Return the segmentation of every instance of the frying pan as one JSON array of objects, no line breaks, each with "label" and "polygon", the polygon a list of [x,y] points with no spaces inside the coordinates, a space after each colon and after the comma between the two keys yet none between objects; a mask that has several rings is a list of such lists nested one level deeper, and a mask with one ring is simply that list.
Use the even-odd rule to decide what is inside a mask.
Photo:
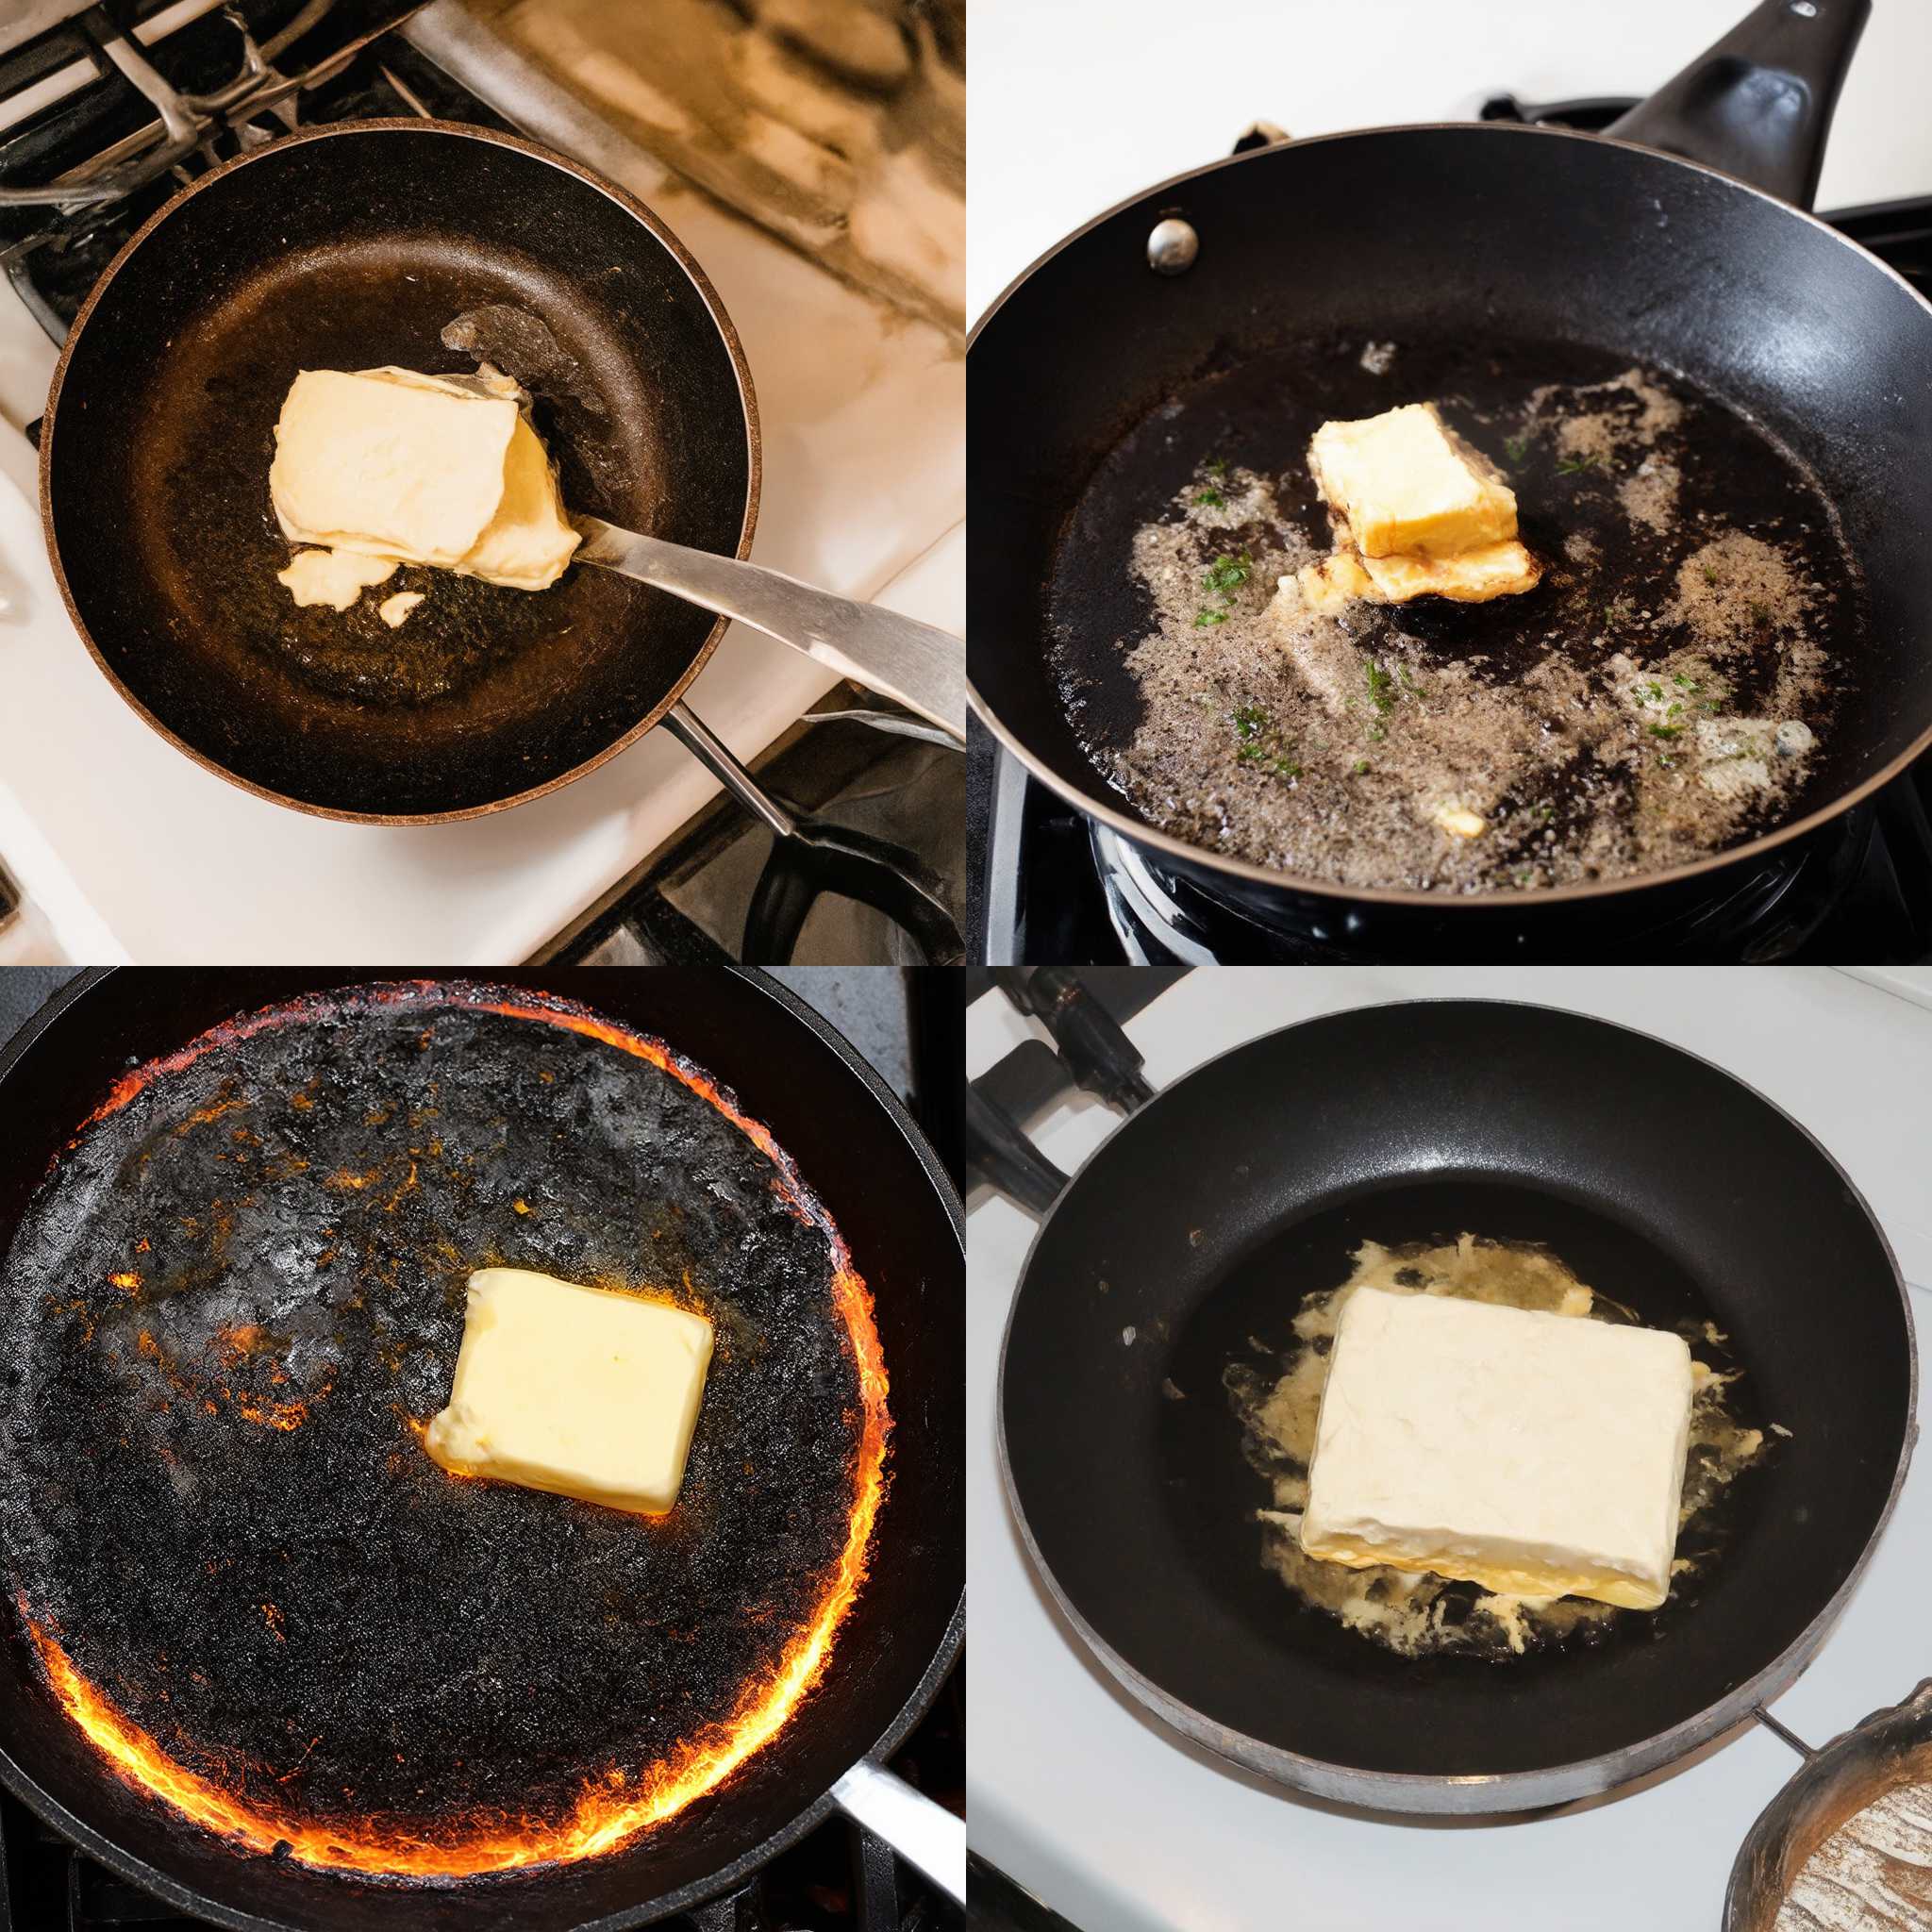
[{"label": "frying pan", "polygon": [[[891,692],[902,687],[875,628],[910,623],[745,566],[758,509],[761,449],[752,383],[736,331],[703,272],[658,216],[604,179],[529,142],[476,126],[398,119],[291,133],[197,177],[134,235],[99,279],[68,336],[52,385],[41,440],[42,519],[56,578],[85,645],[121,695],[188,757],[260,796],[324,816],[388,824],[442,822],[506,808],[570,783],[663,722],[788,845],[820,851],[840,890],[882,905],[942,958],[952,936],[931,883],[891,851],[857,850],[784,811],[680,700],[735,614]],[[558,465],[563,498],[611,569],[581,564],[539,595],[407,565],[390,583],[428,592],[402,630],[391,631],[367,599],[348,612],[293,607],[275,575],[288,558],[264,485],[281,401],[299,369],[396,366],[469,374],[476,358],[441,341],[457,318],[481,314],[480,343],[537,391],[536,425]],[[533,351],[518,312],[548,330]]]},{"label": "frying pan", "polygon": [[[1264,146],[1159,184],[1071,235],[1011,285],[979,323],[969,346],[969,670],[974,708],[1037,780],[1218,903],[1406,953],[1483,958],[1560,940],[1586,945],[1683,911],[1797,841],[1809,841],[1932,745],[1932,657],[1924,641],[1932,569],[1921,534],[1932,525],[1932,307],[1876,258],[1807,213],[1830,112],[1870,0],[1764,1],[1737,30],[1610,129],[1611,138],[1496,124],[1393,127]],[[1104,781],[1075,737],[1045,652],[1043,592],[1058,541],[1097,466],[1128,430],[1199,377],[1307,342],[1342,339],[1465,345],[1471,356],[1557,344],[1680,372],[1699,390],[1742,411],[1801,458],[1835,507],[1868,591],[1865,635],[1818,764],[1793,815],[1744,843],[1666,872],[1523,892],[1454,894],[1341,887],[1204,850],[1148,825]],[[1119,731],[1132,726],[1131,692],[1087,692]],[[1118,637],[1140,635],[1124,607]]]},{"label": "frying pan", "polygon": [[[382,1347],[337,1354],[331,1382],[285,1347],[286,1381],[199,1390],[214,1408],[175,1403],[174,1457],[92,1463],[49,1406],[27,1401],[50,1331],[14,1327],[6,1406],[9,1571],[42,1604],[63,1567],[75,1597],[60,1612],[62,1637],[138,1707],[175,1667],[157,1641],[181,1615],[169,1598],[219,1588],[228,1557],[186,1575],[174,1550],[228,1509],[252,1527],[229,1545],[240,1572],[278,1541],[295,1568],[276,1601],[290,1641],[312,1606],[393,1603],[393,1633],[375,1644],[324,1633],[299,1739],[260,1752],[268,1767],[337,1749],[346,1724],[388,1741],[341,1784],[404,1794],[425,1698],[480,1735],[443,1774],[488,1801],[491,1724],[533,1765],[547,1736],[650,1717],[647,1700],[614,1701],[629,1652],[677,1651],[659,1681],[685,1687],[758,1641],[762,1603],[783,1604],[782,1575],[685,1629],[644,1616],[625,1639],[572,1598],[651,1587],[623,1566],[657,1561],[625,1520],[492,1484],[432,1486],[413,1444],[380,1483],[415,1525],[415,1555],[342,1536],[339,1497],[283,1456],[358,1457],[358,1430],[412,1409],[410,1307],[437,1219],[470,1251],[550,1227],[554,1271],[595,1269],[594,1248],[653,1228],[738,1294],[725,1312],[756,1309],[789,1370],[716,1391],[714,1470],[662,1524],[694,1580],[741,1573],[747,1536],[808,1559],[818,1446],[799,1436],[803,1391],[840,1375],[808,1310],[818,1300],[809,1233],[779,1204],[742,1135],[690,1108],[652,1068],[582,1035],[405,991],[386,1005],[341,975],[283,971],[162,974],[87,974],[44,1008],[0,1058],[8,1152],[0,1182],[0,1241],[18,1242],[134,1232],[131,1202],[148,1192],[151,1269],[191,1223],[234,1243],[231,1291],[280,1298],[284,1329],[317,1308],[315,1257],[295,1259],[317,1218],[295,1206],[301,1168],[246,1152],[291,1105],[312,1124],[410,1106],[421,1161],[383,1235],[363,1217],[389,1183],[341,1194],[322,1219],[355,1241],[365,1305],[381,1309]],[[609,1022],[659,1036],[740,1091],[837,1223],[872,1291],[894,1420],[869,1575],[835,1636],[826,1674],[777,1734],[714,1788],[616,1851],[569,1863],[408,1888],[238,1850],[115,1777],[56,1703],[16,1616],[0,1642],[0,1775],[66,1838],[177,1907],[234,1927],[377,1925],[619,1928],[658,1919],[725,1890],[842,1804],[931,1862],[924,1816],[891,1824],[908,1793],[862,1768],[895,1750],[945,1675],[963,1632],[959,1472],[961,1250],[958,1204],[930,1151],[877,1080],[824,1024],[776,987],[739,972],[520,973],[505,983],[518,1001],[586,996]],[[311,1022],[229,1040],[100,1121],[82,1147],[100,1151],[108,1178],[79,1215],[28,1211],[43,1180],[82,1186],[68,1142],[131,1065],[176,1052],[221,1021],[290,1003],[321,1002]],[[176,1674],[175,1696],[218,1697],[225,1674],[292,1670],[293,1657],[254,1613],[194,1625],[206,1683]],[[334,1707],[326,1661],[342,1642],[394,1682],[393,1707]],[[755,1446],[774,1472],[763,1527],[723,1507]],[[194,1472],[192,1509],[157,1490],[153,1526],[137,1520],[142,1463]],[[196,1373],[159,1298],[142,1315],[168,1373]],[[244,1425],[249,1390],[272,1406],[305,1400],[312,1412],[292,1428]],[[91,1408],[108,1443],[148,1426],[110,1394]],[[466,1660],[437,1631],[439,1619],[494,1633]],[[518,1525],[453,1517],[486,1505],[524,1508]],[[189,1266],[171,1276],[189,1296],[228,1290]],[[408,1072],[419,1028],[437,1036],[436,1067]],[[491,1716],[460,1686],[495,1680],[505,1707]],[[367,1128],[342,1171],[375,1159],[385,1138]],[[562,1144],[570,1158],[498,1163],[521,1139],[525,1154]],[[531,1215],[505,1212],[511,1167]],[[757,1329],[737,1335],[740,1364],[758,1361]],[[23,1477],[47,1501],[22,1514]],[[244,1697],[227,1732],[247,1736]]]},{"label": "frying pan", "polygon": [[[1915,1355],[1906,1291],[1885,1237],[1849,1179],[1804,1128],[1727,1074],[1646,1036],[1567,1012],[1503,1003],[1440,1001],[1338,1012],[1251,1041],[1197,1069],[1139,1108],[1068,1183],[1020,1138],[999,1183],[1045,1211],[1023,1271],[1005,1340],[998,1394],[999,1443],[1008,1494],[1031,1558],[1079,1638],[1136,1701],[1191,1739],[1282,1786],[1379,1811],[1471,1815],[1518,1812],[1614,1789],[1722,1734],[1793,1681],[1849,1596],[1897,1497],[1914,1434]],[[1658,1613],[1618,1615],[1605,1642],[1507,1657],[1396,1656],[1295,1602],[1263,1565],[1254,1509],[1272,1498],[1248,1467],[1220,1374],[1257,1337],[1281,1339],[1303,1294],[1341,1283],[1357,1242],[1452,1239],[1461,1232],[1547,1243],[1579,1276],[1655,1326],[1709,1320],[1732,1339],[1754,1412],[1792,1431],[1725,1496],[1725,1546]]]}]

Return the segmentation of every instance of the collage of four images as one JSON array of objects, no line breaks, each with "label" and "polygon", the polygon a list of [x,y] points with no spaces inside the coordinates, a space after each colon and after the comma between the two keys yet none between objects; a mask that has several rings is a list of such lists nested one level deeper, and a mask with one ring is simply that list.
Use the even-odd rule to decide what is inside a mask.
[{"label": "collage of four images", "polygon": [[1578,1932],[1932,1932],[1932,1476],[1917,1462],[1919,1321],[1932,1315],[1932,260],[1931,10],[1919,0],[0,0],[0,1932],[1353,1932],[1531,1922]]}]

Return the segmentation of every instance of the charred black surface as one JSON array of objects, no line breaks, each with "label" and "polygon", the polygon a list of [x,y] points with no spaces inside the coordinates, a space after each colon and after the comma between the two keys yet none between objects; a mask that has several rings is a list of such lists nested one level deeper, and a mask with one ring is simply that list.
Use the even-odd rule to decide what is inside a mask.
[{"label": "charred black surface", "polygon": [[[831,1245],[774,1187],[776,1169],[722,1113],[670,1074],[599,1040],[438,1001],[318,1008],[163,1074],[78,1140],[24,1217],[4,1270],[5,1491],[10,1584],[119,1708],[191,1766],[264,1807],[324,1820],[451,1820],[481,1808],[554,1814],[606,1765],[641,1769],[730,1708],[801,1624],[846,1536],[858,1381],[830,1293]],[[441,1472],[408,1428],[446,1399],[470,1269],[501,1261],[588,1282],[664,1289],[713,1317],[719,1340],[679,1506],[655,1521]]]}]

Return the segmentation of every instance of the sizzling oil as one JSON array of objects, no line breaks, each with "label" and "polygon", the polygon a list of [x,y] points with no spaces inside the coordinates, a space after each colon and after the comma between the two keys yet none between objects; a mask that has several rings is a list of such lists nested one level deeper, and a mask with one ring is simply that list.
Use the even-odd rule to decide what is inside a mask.
[{"label": "sizzling oil", "polygon": [[[1358,1288],[1371,1287],[1396,1293],[1433,1293],[1582,1319],[1632,1324],[1636,1315],[1580,1282],[1557,1256],[1535,1244],[1489,1241],[1465,1233],[1453,1244],[1361,1242],[1345,1283],[1306,1295],[1292,1324],[1295,1344],[1286,1357],[1241,1358],[1226,1365],[1222,1381],[1242,1428],[1245,1458],[1270,1487],[1272,1506],[1257,1509],[1261,1563],[1303,1601],[1387,1649],[1410,1657],[1464,1653],[1502,1658],[1603,1633],[1616,1616],[1641,1615],[1586,1598],[1529,1598],[1485,1591],[1478,1585],[1379,1565],[1360,1570],[1310,1557],[1300,1548],[1299,1532],[1330,1353],[1342,1309]],[[1740,1372],[1725,1364],[1725,1337],[1707,1322],[1681,1328],[1693,1351],[1694,1395],[1674,1576],[1689,1574],[1716,1553],[1722,1531],[1712,1515],[1729,1484],[1767,1453],[1764,1432],[1741,1425],[1727,1397]]]},{"label": "sizzling oil", "polygon": [[[1092,760],[1147,822],[1208,849],[1345,886],[1473,891],[1566,885],[1666,869],[1740,841],[1802,808],[1856,644],[1861,598],[1828,505],[1798,464],[1756,426],[1668,376],[1576,351],[1518,352],[1476,369],[1442,351],[1358,344],[1260,358],[1209,380],[1140,425],[1107,458],[1068,524],[1048,593],[1049,632],[1063,701]],[[1362,415],[1423,397],[1437,400],[1446,420],[1511,477],[1525,540],[1545,566],[1536,591],[1481,605],[1355,606],[1333,617],[1288,609],[1275,582],[1330,548],[1326,516],[1306,474],[1306,441],[1324,417]],[[1442,822],[1463,812],[1483,822],[1479,837],[1455,837]]]}]

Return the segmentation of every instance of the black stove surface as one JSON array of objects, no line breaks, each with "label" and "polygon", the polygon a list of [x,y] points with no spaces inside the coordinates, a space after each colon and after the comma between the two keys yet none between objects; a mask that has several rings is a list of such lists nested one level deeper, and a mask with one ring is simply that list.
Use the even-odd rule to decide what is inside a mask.
[{"label": "black stove surface", "polygon": [[[1470,942],[1446,918],[1435,931],[1409,919],[1393,928],[1379,924],[1374,908],[1307,902],[1263,924],[1165,872],[1032,779],[974,718],[969,732],[970,944],[973,958],[993,963],[1344,963],[1400,958],[1457,958]],[[1712,963],[1932,963],[1932,756],[1819,838],[1797,842],[1724,887],[1724,895],[1651,925],[1606,934],[1600,923],[1566,935],[1487,925],[1474,959],[1616,959]],[[1932,295],[1932,196],[1843,210],[1824,217]],[[1625,98],[1531,105],[1502,94],[1484,104],[1480,118],[1548,121],[1598,130],[1635,103]]]}]

